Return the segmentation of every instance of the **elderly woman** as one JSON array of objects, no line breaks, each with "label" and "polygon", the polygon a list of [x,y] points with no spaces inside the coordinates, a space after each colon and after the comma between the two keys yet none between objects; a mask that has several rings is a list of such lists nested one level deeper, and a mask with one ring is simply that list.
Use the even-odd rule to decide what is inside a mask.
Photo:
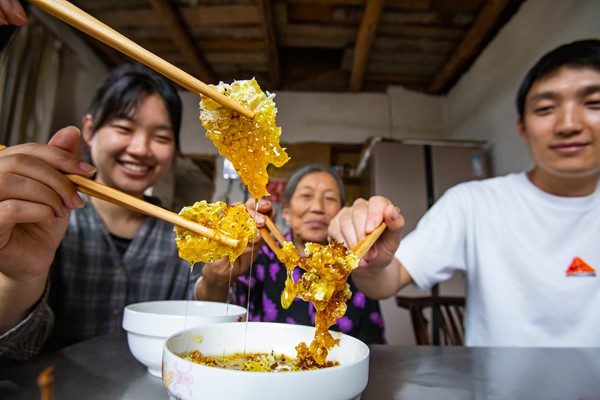
[{"label": "elderly woman", "polygon": [[[231,301],[249,307],[249,319],[254,321],[279,322],[308,325],[314,325],[315,308],[312,304],[296,299],[287,310],[282,307],[280,300],[286,277],[286,268],[265,244],[260,247],[246,252],[232,270],[223,260],[205,265],[202,272],[204,278],[199,282],[196,293],[198,298],[224,301],[230,281],[229,271],[232,273]],[[326,244],[328,240],[327,233],[329,223],[340,210],[344,202],[344,186],[342,180],[331,168],[319,165],[307,165],[295,171],[289,179],[284,192],[282,204],[282,216],[291,230],[285,235],[287,240],[293,242],[301,256],[305,256],[304,249],[307,242]],[[353,294],[347,305],[347,313],[330,328],[358,338],[366,343],[385,343],[383,321],[378,302],[368,298],[358,290],[350,278],[349,283]],[[297,266],[294,272],[294,280],[298,279],[303,271]],[[256,258],[250,269],[250,257]]]}]

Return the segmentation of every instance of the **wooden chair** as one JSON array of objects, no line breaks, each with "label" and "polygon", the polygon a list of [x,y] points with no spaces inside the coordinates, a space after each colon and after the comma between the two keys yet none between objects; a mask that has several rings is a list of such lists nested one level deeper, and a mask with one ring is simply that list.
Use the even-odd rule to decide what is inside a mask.
[{"label": "wooden chair", "polygon": [[459,346],[464,344],[464,326],[463,321],[465,309],[465,297],[443,296],[411,297],[396,296],[396,302],[398,306],[407,309],[410,313],[417,345],[429,345],[434,344],[432,337],[432,332],[425,310],[431,310],[427,314],[433,316],[433,313],[437,313],[438,329],[441,345],[452,346]]}]

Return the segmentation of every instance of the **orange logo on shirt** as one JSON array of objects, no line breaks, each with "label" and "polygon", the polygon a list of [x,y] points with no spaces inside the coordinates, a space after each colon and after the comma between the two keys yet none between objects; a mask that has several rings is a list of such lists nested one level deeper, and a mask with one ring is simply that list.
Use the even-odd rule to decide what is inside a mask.
[{"label": "orange logo on shirt", "polygon": [[595,270],[580,258],[579,257],[575,257],[566,271],[566,277],[583,276],[596,276]]}]

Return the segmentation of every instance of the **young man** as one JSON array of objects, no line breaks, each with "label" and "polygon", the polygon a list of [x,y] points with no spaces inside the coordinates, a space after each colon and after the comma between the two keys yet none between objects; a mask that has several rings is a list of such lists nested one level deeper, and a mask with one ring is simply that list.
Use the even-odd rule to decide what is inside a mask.
[{"label": "young man", "polygon": [[353,246],[383,220],[389,225],[388,230],[361,263],[364,268],[354,271],[354,281],[367,296],[383,298],[391,296],[408,284],[414,283],[424,291],[447,279],[456,271],[464,271],[467,281],[466,345],[474,346],[600,346],[600,276],[600,190],[597,185],[600,178],[600,40],[583,40],[558,47],[541,58],[525,77],[518,92],[517,101],[519,134],[527,144],[535,166],[530,171],[461,184],[448,191],[422,219],[415,230],[400,243],[403,219],[387,199],[380,197],[357,201],[351,208],[345,209],[331,222],[329,236]]}]

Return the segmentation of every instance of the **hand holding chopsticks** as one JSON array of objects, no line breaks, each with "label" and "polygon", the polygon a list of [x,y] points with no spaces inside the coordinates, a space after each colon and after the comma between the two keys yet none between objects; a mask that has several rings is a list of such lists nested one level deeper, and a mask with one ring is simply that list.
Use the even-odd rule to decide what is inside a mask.
[{"label": "hand holding chopsticks", "polygon": [[192,92],[205,95],[220,104],[250,119],[254,119],[254,111],[244,107],[197,79],[145,49],[67,1],[63,0],[27,0],[32,4],[74,27],[82,31],[156,71]]},{"label": "hand holding chopsticks", "polygon": [[[238,241],[227,237],[223,237],[211,229],[186,219],[175,213],[115,189],[79,175],[69,174],[64,175],[75,185],[76,189],[82,193],[131,209],[138,212],[158,218],[182,227],[194,232],[200,235],[217,241],[225,245],[233,248],[238,245]],[[0,151],[7,146],[0,144]]]}]

